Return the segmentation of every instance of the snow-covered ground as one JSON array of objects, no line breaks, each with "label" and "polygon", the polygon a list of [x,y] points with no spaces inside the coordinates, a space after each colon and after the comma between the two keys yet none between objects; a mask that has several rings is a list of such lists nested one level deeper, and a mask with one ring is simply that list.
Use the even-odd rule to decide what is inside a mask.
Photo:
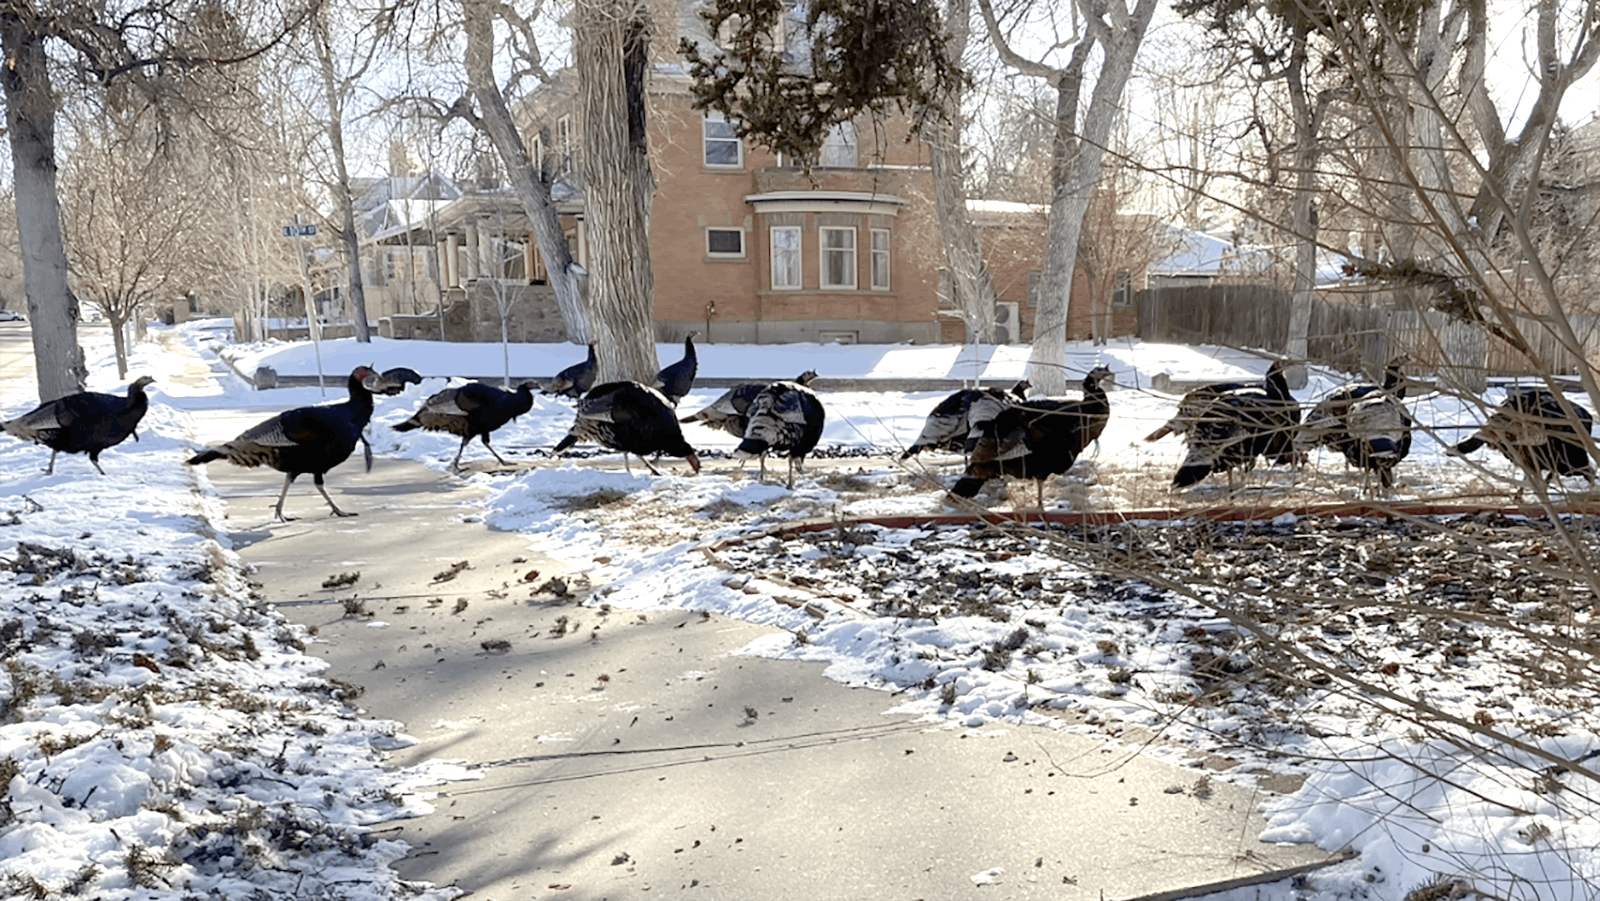
[{"label": "snow-covered ground", "polygon": [[[1050,727],[1090,731],[1231,779],[1304,778],[1304,787],[1275,801],[1271,838],[1355,848],[1358,858],[1303,881],[1240,892],[1236,899],[1400,898],[1442,873],[1499,898],[1580,899],[1600,896],[1593,779],[1552,765],[1596,752],[1591,604],[1584,585],[1564,577],[1576,556],[1539,522],[1510,518],[1390,523],[1285,518],[1251,527],[1126,525],[1054,532],[854,525],[855,518],[953,513],[941,490],[959,462],[945,455],[892,464],[944,392],[828,392],[824,455],[791,492],[719,458],[737,439],[693,425],[685,435],[710,461],[698,477],[669,457],[660,477],[622,472],[614,454],[552,462],[547,453],[573,420],[569,403],[548,398],[494,436],[502,455],[538,464],[511,474],[467,474],[490,488],[486,522],[523,532],[603,585],[595,603],[711,610],[786,629],[746,653],[823,661],[838,680],[895,690],[884,705],[954,728]],[[307,638],[252,602],[204,472],[181,466],[187,448],[233,435],[241,423],[209,418],[218,409],[277,409],[341,398],[343,377],[356,365],[411,366],[431,378],[379,403],[372,432],[376,452],[446,468],[459,439],[391,429],[452,374],[493,375],[505,366],[499,345],[326,341],[319,350],[331,387],[254,392],[237,380],[194,372],[194,353],[227,353],[242,371],[315,372],[311,345],[231,346],[210,324],[198,322],[137,345],[131,374],[157,377],[141,439],[106,452],[100,479],[82,457],[61,457],[54,477],[40,475],[48,450],[0,441],[0,594],[0,787],[0,894],[141,898],[214,891],[217,896],[391,898],[399,890],[384,864],[401,850],[364,834],[373,823],[425,810],[427,785],[464,774],[445,763],[407,773],[382,770],[381,749],[406,740],[402,725],[358,720],[298,646]],[[1101,441],[1045,497],[1055,510],[1126,510],[1358,498],[1362,484],[1325,452],[1303,473],[1259,469],[1238,496],[1211,484],[1175,497],[1165,489],[1182,444],[1140,440],[1172,413],[1175,398],[1146,389],[1162,372],[1179,382],[1259,376],[1266,361],[1231,350],[1136,344],[1073,347],[1066,366],[1076,374],[1104,362],[1117,373],[1111,423]],[[700,376],[725,377],[973,378],[1004,387],[1025,374],[1027,348],[700,346]],[[1409,403],[1421,429],[1394,499],[1504,499],[1510,468],[1490,455],[1469,464],[1440,452],[1484,415],[1476,401],[1417,391]],[[583,356],[569,345],[512,347],[511,373],[549,375]],[[107,346],[91,347],[93,389],[120,390]],[[32,387],[10,384],[0,394],[0,416],[32,408]],[[1317,372],[1302,401],[1345,383],[1348,377]],[[780,529],[805,519],[837,522],[813,534]],[[721,394],[706,388],[681,403],[690,412]],[[308,485],[290,494],[290,507],[316,500]],[[678,359],[680,345],[662,345],[663,363]],[[979,499],[1009,511],[999,492]],[[1361,685],[1328,675],[1359,672]]]}]

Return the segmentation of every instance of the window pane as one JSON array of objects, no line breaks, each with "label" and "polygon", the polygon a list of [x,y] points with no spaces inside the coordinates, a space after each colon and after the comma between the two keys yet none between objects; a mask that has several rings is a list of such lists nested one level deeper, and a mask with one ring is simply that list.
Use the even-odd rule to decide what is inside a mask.
[{"label": "window pane", "polygon": [[739,145],[737,141],[715,141],[708,139],[705,145],[705,164],[715,166],[738,166],[740,161]]},{"label": "window pane", "polygon": [[823,250],[822,269],[822,278],[824,286],[853,288],[856,282],[855,271],[855,230],[847,228],[823,228],[821,232]]},{"label": "window pane", "polygon": [[703,120],[704,164],[710,166],[738,166],[742,162],[740,154],[741,146],[735,135],[733,126],[719,113],[707,113]]},{"label": "window pane", "polygon": [[871,234],[871,268],[872,288],[886,291],[890,286],[890,231],[883,229],[872,229]]},{"label": "window pane", "polygon": [[799,228],[773,228],[771,232],[772,246],[772,288],[801,288],[801,234]]},{"label": "window pane", "polygon": [[853,123],[846,122],[835,125],[830,131],[821,150],[819,164],[825,167],[855,167],[857,163],[856,137]]},{"label": "window pane", "polygon": [[737,230],[726,230],[712,229],[707,231],[707,244],[709,253],[717,254],[743,255],[742,232]]}]

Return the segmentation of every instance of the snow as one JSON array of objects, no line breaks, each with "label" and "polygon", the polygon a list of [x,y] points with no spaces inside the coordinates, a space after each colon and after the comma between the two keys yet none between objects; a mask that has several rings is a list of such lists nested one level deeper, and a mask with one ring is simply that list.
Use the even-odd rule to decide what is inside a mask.
[{"label": "snow", "polygon": [[[1219,900],[1395,898],[1446,873],[1498,898],[1579,899],[1600,895],[1600,833],[1592,793],[1554,761],[1585,762],[1600,749],[1587,679],[1523,690],[1528,670],[1558,666],[1516,636],[1414,634],[1406,622],[1336,628],[1343,618],[1443,602],[1428,562],[1452,560],[1453,546],[1376,525],[1286,515],[1234,531],[1215,525],[1210,548],[1184,545],[1194,528],[1149,531],[1179,545],[1188,569],[1123,578],[1081,562],[1083,541],[1123,542],[1135,526],[1051,535],[933,526],[851,525],[855,518],[953,513],[940,489],[959,462],[939,454],[891,466],[945,391],[824,391],[829,420],[820,451],[792,492],[726,460],[737,438],[692,425],[685,435],[710,463],[698,477],[675,458],[624,473],[618,455],[580,446],[587,458],[547,459],[572,420],[570,403],[546,397],[494,437],[507,459],[539,464],[510,474],[464,473],[488,490],[481,510],[461,511],[499,529],[537,533],[539,546],[600,586],[592,601],[620,607],[706,610],[782,629],[742,653],[822,662],[838,681],[894,690],[883,706],[951,728],[1031,726],[1082,730],[1194,768],[1225,754],[1240,763],[1213,777],[1247,781],[1287,771],[1305,778],[1300,789],[1271,798],[1268,839],[1354,849],[1354,859],[1303,879],[1216,896]],[[402,885],[387,866],[406,849],[376,836],[375,825],[428,812],[429,788],[472,775],[449,761],[401,771],[384,766],[384,751],[410,743],[405,724],[360,718],[302,647],[307,636],[254,598],[204,470],[180,465],[186,453],[285,407],[341,398],[343,378],[355,365],[410,366],[428,377],[396,398],[380,398],[372,431],[375,452],[446,469],[459,443],[453,436],[389,430],[453,375],[496,377],[504,365],[499,345],[326,341],[319,352],[330,387],[253,391],[216,361],[225,354],[240,372],[314,373],[319,350],[302,342],[234,347],[214,322],[161,330],[134,346],[130,374],[157,377],[140,436],[101,457],[110,477],[96,477],[82,456],[61,456],[54,477],[41,475],[47,449],[0,440],[0,815],[0,897],[47,893],[105,898],[224,897],[450,898],[454,889]],[[1069,373],[1106,363],[1117,374],[1108,431],[1046,501],[1056,509],[1148,510],[1233,503],[1222,484],[1169,496],[1164,483],[1183,452],[1181,442],[1140,440],[1173,411],[1175,398],[1146,389],[1158,374],[1183,382],[1259,377],[1266,360],[1240,351],[1133,343],[1069,349]],[[1318,665],[1378,667],[1390,710],[1330,690],[1278,697],[1240,680],[1228,702],[1174,709],[1168,702],[1196,686],[1194,648],[1206,646],[1220,666],[1248,658],[1208,591],[1273,604],[1335,580],[1362,604],[1321,609],[1274,636]],[[793,345],[748,347],[700,343],[700,377],[774,379],[815,368],[826,379],[975,379],[1004,387],[1027,374],[1027,347]],[[1481,401],[1417,390],[1408,404],[1423,428],[1400,471],[1399,499],[1503,501],[1513,474],[1491,453],[1463,462],[1441,452],[1484,417]],[[1245,496],[1262,502],[1357,499],[1362,485],[1324,450],[1305,473],[1258,469]],[[1513,517],[1483,590],[1538,623],[1546,582],[1513,597],[1520,559],[1547,553],[1535,526]],[[513,345],[511,375],[547,377],[583,356],[571,345]],[[1262,540],[1349,552],[1273,567],[1232,550]],[[92,390],[122,391],[104,331],[88,331]],[[1405,699],[1425,699],[1458,719],[1424,732],[1408,721]],[[0,417],[32,409],[35,386],[13,381],[0,388]],[[1344,375],[1317,371],[1303,401],[1348,382]],[[687,413],[713,401],[722,389],[696,389],[680,406]],[[1587,636],[1589,607],[1570,604],[1573,635]],[[971,876],[1003,892],[999,868]],[[662,344],[662,362],[677,360],[682,345]],[[1034,489],[1023,483],[1012,496],[1030,506]],[[1516,738],[1496,742],[1473,723]],[[984,503],[1009,511],[997,489]]]}]

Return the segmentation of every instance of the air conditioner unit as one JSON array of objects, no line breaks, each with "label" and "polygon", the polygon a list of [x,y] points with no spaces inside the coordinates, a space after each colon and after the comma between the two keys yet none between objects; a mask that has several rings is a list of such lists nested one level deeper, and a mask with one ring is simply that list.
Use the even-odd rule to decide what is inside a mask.
[{"label": "air conditioner unit", "polygon": [[1020,343],[1021,329],[1019,303],[1015,302],[997,302],[995,308],[995,319],[996,325],[993,338],[995,344],[1013,344]]}]

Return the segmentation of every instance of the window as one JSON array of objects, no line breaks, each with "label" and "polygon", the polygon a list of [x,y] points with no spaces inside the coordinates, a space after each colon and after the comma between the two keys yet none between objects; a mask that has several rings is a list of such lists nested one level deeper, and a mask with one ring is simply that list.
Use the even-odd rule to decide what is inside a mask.
[{"label": "window", "polygon": [[774,227],[770,229],[772,253],[772,289],[798,289],[802,287],[801,266],[801,229],[797,227]]},{"label": "window", "polygon": [[1124,307],[1131,306],[1133,299],[1131,276],[1130,270],[1124,269],[1117,272],[1113,282],[1113,305],[1117,307]]},{"label": "window", "polygon": [[821,148],[819,164],[824,167],[847,167],[852,168],[857,166],[857,148],[856,135],[853,123],[843,122],[832,127]]},{"label": "window", "polygon": [[739,229],[706,229],[707,256],[717,258],[743,258],[745,255],[743,239],[743,231]]},{"label": "window", "polygon": [[824,227],[820,229],[821,245],[821,283],[823,288],[843,288],[854,289],[857,283],[856,272],[856,228]]},{"label": "window", "polygon": [[527,150],[531,165],[535,173],[542,172],[544,157],[544,143],[542,137],[537,131],[529,135]]},{"label": "window", "polygon": [[704,164],[709,167],[723,167],[736,168],[742,166],[742,144],[735,134],[733,128],[722,113],[711,111],[705,114],[703,126],[704,146]]},{"label": "window", "polygon": [[556,132],[556,142],[557,148],[562,155],[560,169],[561,173],[571,173],[573,168],[572,153],[572,124],[570,115],[564,115],[557,119]]},{"label": "window", "polygon": [[873,228],[871,232],[871,287],[875,290],[888,290],[890,286],[890,233],[889,229]]}]

